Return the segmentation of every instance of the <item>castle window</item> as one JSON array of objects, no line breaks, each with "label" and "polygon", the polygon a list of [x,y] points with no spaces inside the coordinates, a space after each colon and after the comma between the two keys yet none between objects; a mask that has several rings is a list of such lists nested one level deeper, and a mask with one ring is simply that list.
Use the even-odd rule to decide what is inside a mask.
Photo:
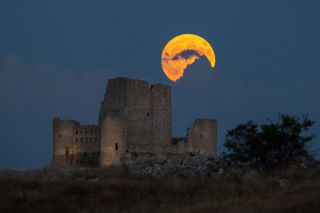
[{"label": "castle window", "polygon": [[76,131],[75,134],[78,134],[78,131]]},{"label": "castle window", "polygon": [[115,150],[118,150],[118,143],[115,143]]},{"label": "castle window", "polygon": [[69,156],[69,150],[68,145],[65,150],[65,156]]},{"label": "castle window", "polygon": [[78,142],[78,138],[76,138],[76,142]]},{"label": "castle window", "polygon": [[83,138],[81,138],[80,140],[82,143],[83,139]]},{"label": "castle window", "polygon": [[147,115],[148,116],[151,114],[148,112]]},{"label": "castle window", "polygon": [[59,134],[58,137],[61,138],[61,134]]},{"label": "castle window", "polygon": [[203,135],[201,133],[200,138],[201,136],[201,140],[203,140]]}]

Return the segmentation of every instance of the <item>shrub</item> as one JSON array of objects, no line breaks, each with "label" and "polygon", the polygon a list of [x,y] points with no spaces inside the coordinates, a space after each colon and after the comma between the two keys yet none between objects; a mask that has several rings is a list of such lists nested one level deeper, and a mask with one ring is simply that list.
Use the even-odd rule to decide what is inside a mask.
[{"label": "shrub", "polygon": [[223,154],[228,159],[252,163],[253,165],[262,167],[268,169],[272,169],[276,167],[288,165],[291,161],[301,157],[311,157],[307,150],[307,145],[311,142],[314,137],[313,135],[306,135],[306,131],[316,122],[309,120],[307,116],[299,117],[287,115],[280,115],[278,122],[275,123],[271,121],[267,124],[264,124],[259,126],[252,121],[239,125],[235,128],[228,131],[227,134],[224,146],[227,148],[227,152]]}]

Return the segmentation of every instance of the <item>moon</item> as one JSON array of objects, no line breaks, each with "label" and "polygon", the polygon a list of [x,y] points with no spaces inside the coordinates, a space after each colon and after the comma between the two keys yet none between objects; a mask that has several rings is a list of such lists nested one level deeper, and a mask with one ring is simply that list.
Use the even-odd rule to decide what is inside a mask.
[{"label": "moon", "polygon": [[162,68],[164,72],[168,79],[174,82],[183,77],[184,72],[187,67],[192,64],[198,59],[203,56],[205,56],[209,62],[211,67],[214,68],[216,61],[215,54],[211,45],[203,38],[197,35],[193,34],[182,34],[175,37],[168,42],[165,46],[162,52],[161,58],[161,62]]}]

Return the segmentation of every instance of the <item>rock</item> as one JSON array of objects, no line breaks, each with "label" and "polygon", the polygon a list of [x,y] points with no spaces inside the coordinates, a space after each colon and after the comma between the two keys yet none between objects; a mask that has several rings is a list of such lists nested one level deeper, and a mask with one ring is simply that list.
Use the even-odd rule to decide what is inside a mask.
[{"label": "rock", "polygon": [[[193,178],[210,179],[219,177],[223,176],[228,177],[231,175],[235,175],[242,176],[250,180],[254,181],[258,178],[258,174],[256,170],[252,169],[250,163],[246,163],[234,161],[229,160],[221,158],[213,158],[209,156],[203,155],[197,155],[193,156],[187,155],[168,155],[162,154],[160,155],[142,155],[134,159],[129,167],[131,172],[137,175],[145,175],[152,176],[156,178],[169,177],[178,177]],[[290,184],[290,181],[283,179],[277,181],[282,188]],[[300,163],[304,163],[307,167],[310,163],[305,161],[300,161]],[[320,166],[320,162],[316,162],[314,167]],[[302,164],[300,167],[304,167]]]},{"label": "rock", "polygon": [[282,187],[288,187],[286,186],[290,185],[291,182],[289,180],[285,179],[279,179],[278,182],[279,186]]},{"label": "rock", "polygon": [[224,173],[224,169],[222,167],[218,169],[217,175],[222,175]]},{"label": "rock", "polygon": [[93,183],[98,181],[100,179],[96,178],[91,178],[87,180],[88,182]]}]

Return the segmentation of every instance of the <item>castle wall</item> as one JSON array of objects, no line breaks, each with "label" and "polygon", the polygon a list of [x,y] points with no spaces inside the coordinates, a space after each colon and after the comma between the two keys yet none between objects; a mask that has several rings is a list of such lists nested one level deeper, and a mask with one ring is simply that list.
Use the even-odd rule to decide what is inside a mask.
[{"label": "castle wall", "polygon": [[196,119],[192,128],[188,128],[187,131],[187,140],[188,144],[187,147],[187,151],[196,154],[206,154],[216,158],[217,154],[217,121],[212,119]]},{"label": "castle wall", "polygon": [[[54,150],[53,165],[62,166],[75,166],[80,165],[93,159],[100,160],[100,166],[120,165],[120,159],[124,156],[134,156],[138,154],[152,155],[161,153],[166,154],[207,154],[215,157],[217,149],[216,145],[217,141],[217,121],[209,119],[196,119],[192,128],[187,128],[187,137],[179,138],[171,138],[171,90],[170,86],[159,84],[150,85],[145,81],[126,78],[109,79],[99,113],[99,121],[98,125],[82,125],[78,122],[73,120],[62,120],[55,118],[53,122],[54,132],[53,140],[54,142]],[[87,156],[88,154],[90,158],[83,158]]]},{"label": "castle wall", "polygon": [[147,82],[138,80],[127,80],[127,102],[125,115],[127,135],[127,144],[135,144],[139,145],[144,144],[148,144],[152,143],[152,127],[151,104],[151,96],[149,84]]},{"label": "castle wall", "polygon": [[125,129],[126,150],[134,152],[157,152],[161,150],[160,145],[165,144],[169,145],[171,140],[171,92],[169,86],[159,84],[150,86],[147,81],[136,80],[125,78],[116,78],[108,81],[108,84],[104,99],[101,103],[101,107],[99,115],[99,120],[102,121],[104,117],[110,112],[119,113],[124,124],[123,128]]},{"label": "castle wall", "polygon": [[74,134],[75,129],[80,125],[79,122],[72,120],[61,120],[58,118],[54,118],[53,121],[53,140],[54,144],[53,151],[53,165],[56,166],[65,166],[69,164],[70,164],[71,156],[75,153]]},{"label": "castle wall", "polygon": [[100,162],[100,166],[102,167],[114,165],[120,165],[120,160],[121,156],[125,153],[126,149],[125,137],[125,131],[124,127],[123,118],[117,113],[108,113],[102,121],[101,124],[101,139]]},{"label": "castle wall", "polygon": [[100,137],[99,131],[99,127],[96,125],[80,125],[76,130],[74,134],[75,148],[75,153],[83,154],[84,153],[96,153],[100,152],[100,141],[99,137]]},{"label": "castle wall", "polygon": [[188,149],[187,148],[188,142],[186,137],[176,137],[171,139],[171,144],[174,148],[172,149],[177,153],[182,154],[186,154],[188,153]]},{"label": "castle wall", "polygon": [[104,97],[102,103],[101,101],[101,105],[99,113],[99,126],[102,121],[108,112],[118,112],[122,111],[123,114],[125,108],[127,105],[127,83],[126,78],[117,78],[115,79],[110,79],[107,84]]},{"label": "castle wall", "polygon": [[168,86],[160,84],[156,84],[151,86],[151,107],[152,129],[152,135],[151,137],[154,144],[165,145],[169,145],[171,142],[171,88]]},{"label": "castle wall", "polygon": [[96,125],[91,125],[81,126],[79,122],[72,120],[62,120],[59,118],[54,118],[53,123],[53,130],[54,134],[53,139],[54,144],[53,151],[53,159],[52,164],[59,167],[76,165],[79,164],[79,155],[84,154],[90,154],[94,153],[96,154],[100,152],[99,127]]}]

